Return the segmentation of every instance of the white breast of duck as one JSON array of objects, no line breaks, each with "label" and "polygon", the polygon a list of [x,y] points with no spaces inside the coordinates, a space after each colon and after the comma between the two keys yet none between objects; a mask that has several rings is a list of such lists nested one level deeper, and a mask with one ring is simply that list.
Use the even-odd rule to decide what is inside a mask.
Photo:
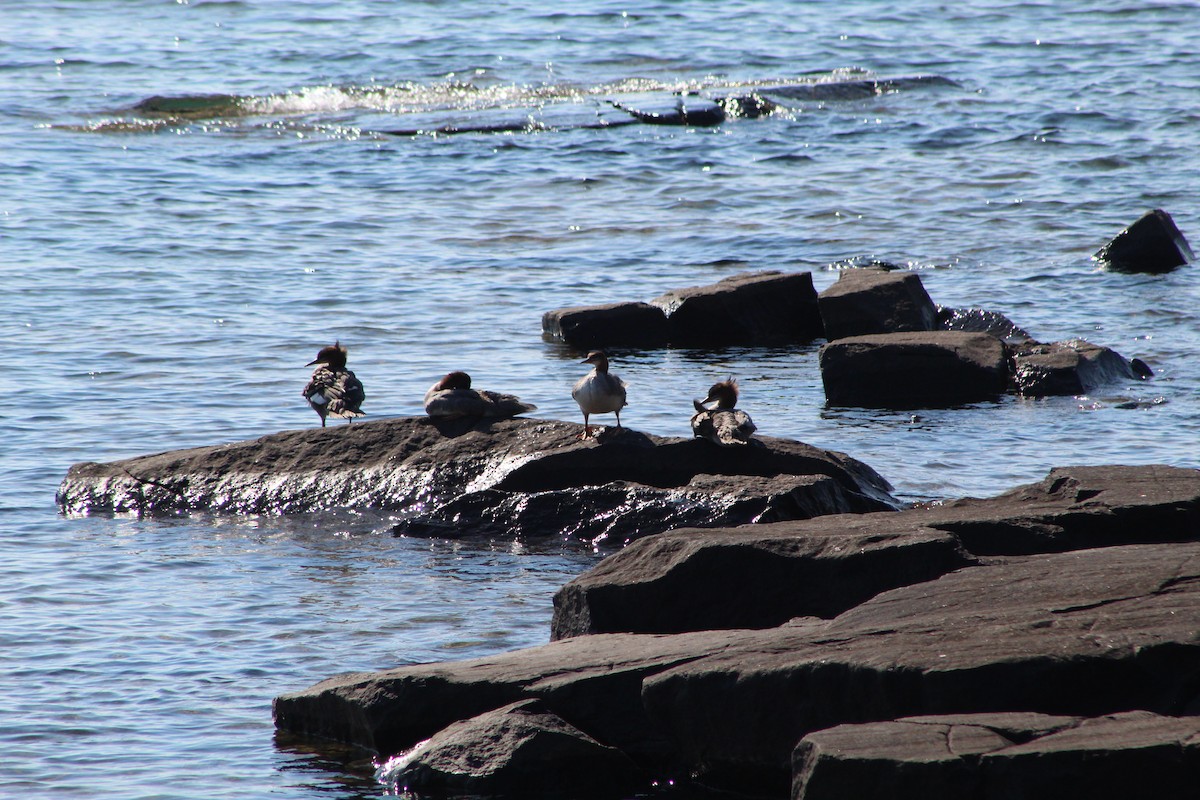
[{"label": "white breast of duck", "polygon": [[617,376],[609,372],[608,358],[602,353],[592,352],[584,363],[593,363],[593,370],[578,381],[573,388],[572,396],[585,414],[595,414],[616,412],[627,405],[626,383]]}]

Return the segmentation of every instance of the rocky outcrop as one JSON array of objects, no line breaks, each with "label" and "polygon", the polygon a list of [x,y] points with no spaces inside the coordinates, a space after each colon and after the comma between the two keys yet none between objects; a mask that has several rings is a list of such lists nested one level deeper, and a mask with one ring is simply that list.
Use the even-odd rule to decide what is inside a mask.
[{"label": "rocky outcrop", "polygon": [[847,456],[789,440],[761,438],[761,445],[730,453],[701,440],[650,436],[628,429],[608,429],[596,440],[579,441],[579,424],[533,419],[454,419],[400,418],[337,427],[285,432],[233,444],[168,452],[105,464],[87,463],[72,466],[59,488],[57,500],[64,512],[76,514],[128,512],[159,514],[190,512],[283,514],[346,507],[405,513],[398,532],[435,535],[574,536],[615,543],[685,525],[734,524],[792,518],[809,514],[894,509],[887,482],[867,466]]},{"label": "rocky outcrop", "polygon": [[[386,755],[404,751],[449,726],[530,699],[589,738],[622,751],[646,773],[660,778],[690,774],[706,784],[782,798],[791,790],[793,751],[806,735],[838,726],[915,716],[1023,712],[1076,717],[1099,717],[1139,709],[1165,716],[1200,714],[1200,542],[1110,547],[1053,554],[1001,558],[955,570],[936,579],[884,592],[829,620],[802,618],[771,629],[583,636],[487,658],[341,676],[275,700],[276,725],[285,730],[353,742]],[[1106,739],[1097,735],[1092,746],[1103,750]]]},{"label": "rocky outcrop", "polygon": [[1194,256],[1186,240],[1168,213],[1159,208],[1147,213],[1115,237],[1094,255],[1095,259],[1114,271],[1159,273],[1171,271],[1194,260]]},{"label": "rocky outcrop", "polygon": [[1017,797],[1033,800],[1059,800],[1068,796],[1116,800],[1131,797],[1184,797],[1194,792],[1200,780],[1200,716],[1176,717],[1132,710],[1091,719],[1030,713],[992,713],[914,717],[875,723],[843,725],[806,735],[794,753],[792,800],[924,800],[935,797],[975,800]]},{"label": "rocky outcrop", "polygon": [[547,312],[542,317],[543,335],[582,348],[603,346],[608,344],[635,347],[660,347],[666,344],[687,347],[778,344],[792,342],[807,342],[824,335],[811,273],[788,273],[766,271],[733,275],[713,284],[671,290],[648,303],[624,302],[598,306],[560,309]]},{"label": "rocky outcrop", "polygon": [[1033,554],[1129,544],[1200,540],[1200,471],[1158,466],[1119,467],[1057,467],[1043,480],[987,499],[966,499],[888,514],[844,515],[742,528],[705,531],[684,529],[636,542],[566,584],[554,595],[553,638],[599,633],[664,633],[726,628],[774,627],[796,616],[833,617],[885,590],[928,581],[988,556]]},{"label": "rocky outcrop", "polygon": [[1008,389],[1009,369],[1005,346],[1000,340],[987,334],[943,331],[855,336],[829,342],[820,348],[819,359],[822,380],[828,402],[834,405],[893,407],[910,407],[954,405],[992,399]]},{"label": "rocky outcrop", "polygon": [[844,270],[838,280],[819,294],[819,308],[827,339],[831,341],[847,337],[890,333],[935,330],[938,322],[937,310],[916,273],[865,268]]}]

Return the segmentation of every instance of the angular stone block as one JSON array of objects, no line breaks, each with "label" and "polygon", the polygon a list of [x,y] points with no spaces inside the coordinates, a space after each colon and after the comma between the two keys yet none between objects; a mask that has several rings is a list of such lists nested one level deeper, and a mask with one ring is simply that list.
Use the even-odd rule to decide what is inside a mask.
[{"label": "angular stone block", "polygon": [[831,341],[847,337],[875,334],[935,330],[938,326],[937,309],[924,288],[919,276],[913,272],[900,272],[864,268],[843,271],[837,281],[819,295],[819,307],[827,339]]},{"label": "angular stone block", "polygon": [[902,408],[952,405],[987,400],[1005,392],[1008,386],[1009,369],[1004,343],[989,334],[943,331],[915,332],[851,337],[830,342],[822,346],[818,357],[827,401],[833,405]]},{"label": "angular stone block", "polygon": [[565,308],[546,312],[541,319],[544,335],[582,349],[625,347],[657,348],[668,344],[668,329],[666,316],[660,308],[643,302],[621,302],[603,305]]},{"label": "angular stone block", "polygon": [[790,342],[806,342],[824,335],[811,273],[785,273],[769,271],[735,275],[713,284],[672,290],[651,301],[667,313],[671,345],[685,347],[776,344]]}]

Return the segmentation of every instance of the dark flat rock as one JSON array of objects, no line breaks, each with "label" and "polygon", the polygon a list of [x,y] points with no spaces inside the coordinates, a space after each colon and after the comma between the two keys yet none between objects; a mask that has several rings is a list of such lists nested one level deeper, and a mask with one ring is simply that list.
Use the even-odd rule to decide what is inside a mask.
[{"label": "dark flat rock", "polygon": [[819,294],[819,308],[826,336],[831,341],[853,336],[935,330],[938,326],[938,311],[916,273],[869,268],[843,270],[838,280]]},{"label": "dark flat rock", "polygon": [[807,735],[794,752],[793,800],[925,800],[932,797],[978,800],[1013,797],[1053,800],[1069,797],[1086,797],[1090,800],[1124,800],[1131,797],[1183,797],[1194,791],[1200,778],[1200,717],[1174,717],[1133,710],[1092,719],[1029,713],[1000,713],[913,717],[892,721],[839,726]]},{"label": "dark flat rock", "polygon": [[978,308],[938,308],[938,327],[945,330],[984,333],[989,334],[1010,344],[1017,344],[1032,341],[1032,337],[1024,330],[1002,313]]},{"label": "dark flat rock", "polygon": [[832,341],[820,347],[819,360],[827,401],[833,405],[904,408],[955,405],[992,399],[1005,392],[1009,382],[1009,366],[1004,343],[989,334],[948,331],[928,331],[857,336]]},{"label": "dark flat rock", "polygon": [[1185,238],[1168,213],[1161,209],[1155,209],[1145,214],[1104,246],[1094,255],[1095,259],[1114,271],[1160,273],[1170,271],[1194,260],[1194,256]]},{"label": "dark flat rock", "polygon": [[[72,514],[134,512],[151,515],[190,512],[285,514],[342,507],[408,512],[400,531],[445,536],[482,534],[522,536],[580,535],[630,538],[690,524],[732,524],[818,512],[871,511],[897,507],[886,482],[867,466],[847,456],[789,440],[762,438],[759,446],[728,453],[701,440],[650,436],[628,429],[607,429],[596,439],[579,441],[579,424],[533,419],[432,419],[423,417],[391,419],[343,426],[284,432],[249,441],[163,453],[104,464],[74,464],[60,485],[57,500],[64,512]],[[588,507],[594,516],[581,521],[578,508]],[[644,508],[627,506],[631,500],[644,501]]]},{"label": "dark flat rock", "polygon": [[929,580],[976,561],[979,556],[1032,554],[1127,544],[1200,540],[1200,474],[1199,470],[1158,466],[1057,467],[1043,480],[987,499],[967,499],[895,513],[827,516],[807,520],[716,530],[681,530],[637,541],[566,584],[554,595],[553,638],[585,634],[625,632],[660,633],[726,628],[770,628],[797,616],[833,617],[885,590]]},{"label": "dark flat rock", "polygon": [[683,347],[718,347],[740,345],[772,345],[794,342],[808,342],[823,335],[811,272],[791,273],[768,271],[733,275],[712,284],[671,290],[648,303],[620,302],[597,306],[557,309],[542,314],[543,335],[584,349],[608,344],[638,347],[660,347],[667,344]]},{"label": "dark flat rock", "polygon": [[823,335],[816,293],[810,272],[790,273],[766,271],[734,275],[712,284],[671,290],[650,302],[663,309],[668,319],[670,343],[676,346],[760,345],[810,341]]},{"label": "dark flat rock", "polygon": [[666,316],[661,308],[644,302],[620,302],[598,306],[564,308],[547,312],[543,315],[542,326],[545,336],[587,349],[607,349],[613,347],[657,348],[665,346],[669,340],[669,330]]},{"label": "dark flat rock", "polygon": [[800,619],[778,628],[655,635],[621,634],[582,636],[492,657],[336,677],[275,701],[276,724],[283,730],[352,742],[388,755],[411,747],[453,724],[529,698],[596,741],[620,750],[652,775],[692,774],[712,784],[783,797],[790,785],[793,751],[804,735],[841,725],[924,715],[1023,712],[1095,718],[1137,708],[1163,715],[1200,714],[1200,542],[1125,546],[1002,559],[880,594],[831,620]]}]

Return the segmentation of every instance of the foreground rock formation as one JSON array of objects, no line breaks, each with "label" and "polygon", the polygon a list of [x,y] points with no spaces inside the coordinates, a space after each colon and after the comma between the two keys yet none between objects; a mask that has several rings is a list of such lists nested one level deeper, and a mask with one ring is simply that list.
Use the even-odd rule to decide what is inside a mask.
[{"label": "foreground rock formation", "polygon": [[[612,778],[606,797],[637,791],[654,779],[686,779],[744,794],[798,798],[920,796],[859,793],[857,759],[881,778],[872,787],[904,786],[913,764],[952,787],[966,777],[978,797],[1008,796],[977,787],[1031,787],[1029,797],[1050,797],[1035,790],[1040,776],[1061,788],[1061,764],[1086,763],[1084,753],[1118,759],[1131,774],[1155,770],[1166,752],[1183,754],[1161,775],[1191,774],[1200,697],[1200,471],[1162,466],[1055,469],[1045,481],[985,500],[966,500],[933,508],[724,530],[679,532],[639,542],[574,582],[587,591],[563,590],[594,624],[599,609],[625,603],[634,621],[674,603],[673,633],[594,633],[493,657],[340,676],[275,700],[276,725],[289,732],[355,743],[386,756],[402,754],[380,774],[398,788],[524,793],[557,768],[546,753],[563,752],[567,773],[589,774],[577,759],[590,752]],[[1128,783],[1088,778],[1089,798],[1128,797]],[[912,725],[942,726],[953,745],[930,762],[930,729]],[[902,735],[886,737],[868,726],[893,722]],[[739,628],[690,630],[714,622]],[[722,606],[752,608],[722,617]],[[587,632],[576,615],[570,634]],[[521,747],[496,748],[496,741],[521,742]]]},{"label": "foreground rock formation", "polygon": [[848,456],[789,440],[762,438],[758,445],[730,453],[701,440],[652,436],[629,429],[606,429],[598,440],[579,441],[579,424],[535,419],[433,419],[423,417],[391,419],[338,427],[284,432],[249,441],[156,454],[105,464],[74,464],[60,486],[57,501],[64,512],[164,514],[190,512],[285,514],[347,506],[400,513],[399,533],[445,536],[564,536],[616,543],[682,526],[712,526],[802,518],[821,514],[884,510],[898,507],[885,480],[869,467]]}]

